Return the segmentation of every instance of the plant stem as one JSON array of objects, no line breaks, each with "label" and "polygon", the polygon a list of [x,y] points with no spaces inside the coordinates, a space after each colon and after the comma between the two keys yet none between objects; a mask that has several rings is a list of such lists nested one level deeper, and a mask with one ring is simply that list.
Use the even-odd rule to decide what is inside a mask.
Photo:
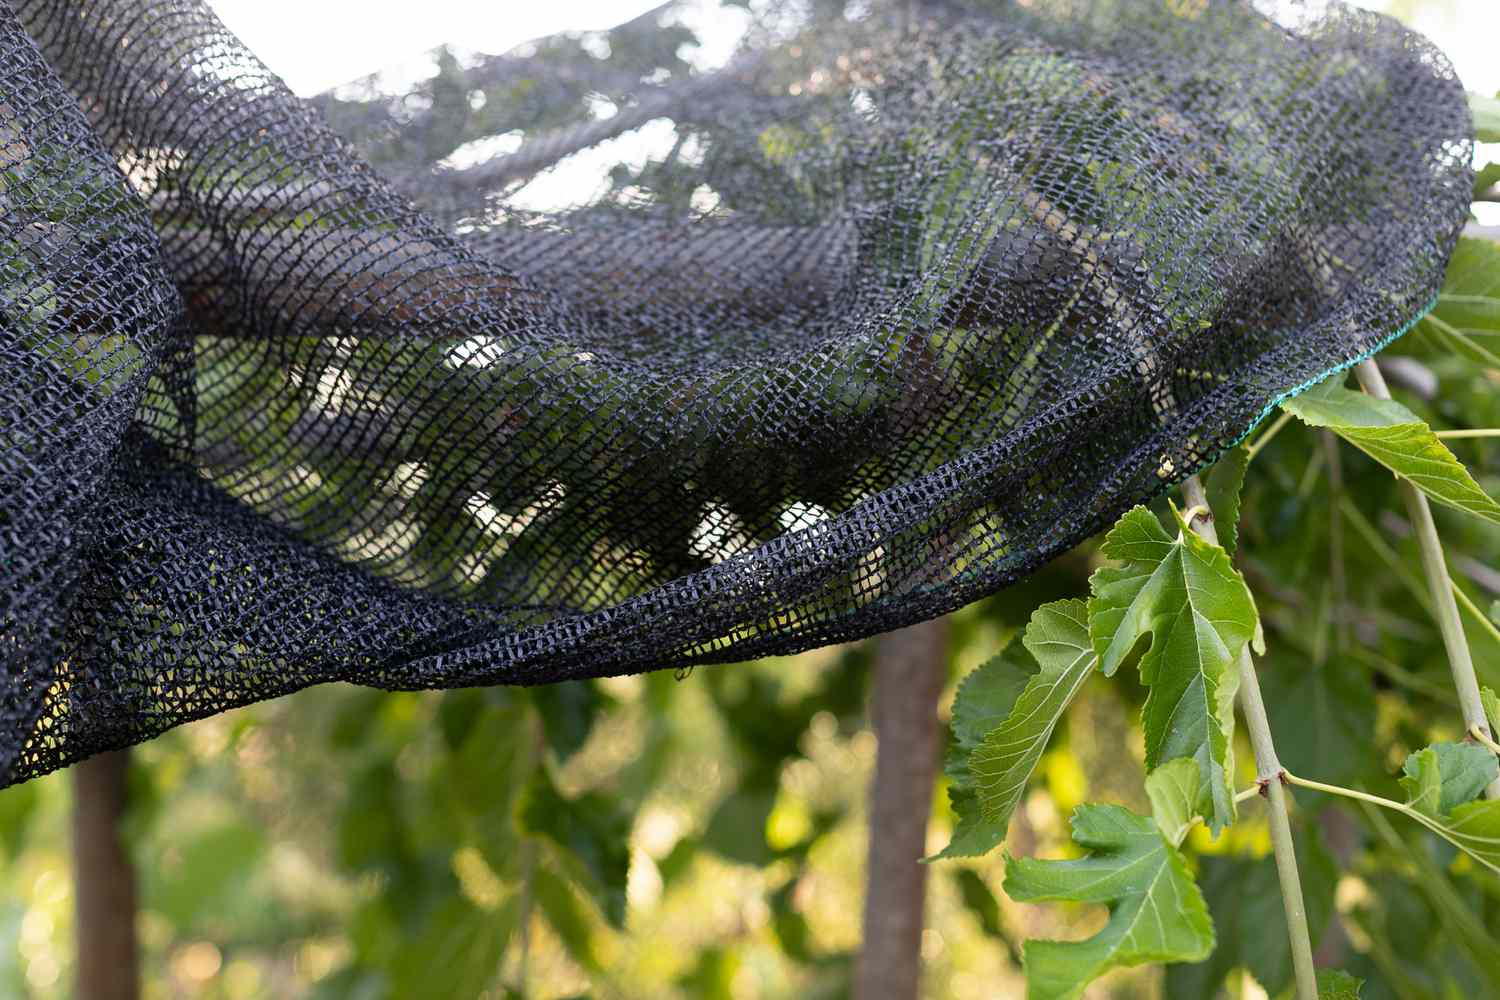
[{"label": "plant stem", "polygon": [[[1311,938],[1289,820],[1287,791],[1282,779],[1285,773],[1276,752],[1263,699],[1248,644],[1242,650],[1237,664],[1240,682],[1238,696],[1257,766],[1257,774],[1269,802],[1268,823],[1287,924],[1294,969],[1298,1000],[1317,1000],[1318,993]],[[1195,474],[1182,484],[1183,501],[1190,507],[1209,507],[1202,484]],[[1212,543],[1218,544],[1217,532],[1211,514],[1189,523],[1195,532]]]},{"label": "plant stem", "polygon": [[1475,727],[1469,731],[1470,737],[1488,749],[1493,753],[1500,755],[1500,744],[1489,738],[1482,733]]},{"label": "plant stem", "polygon": [[1500,437],[1500,428],[1484,428],[1480,429],[1467,429],[1434,431],[1435,435],[1440,438],[1460,439],[1465,438],[1481,438]]},{"label": "plant stem", "polygon": [[1283,774],[1284,780],[1293,785],[1306,788],[1310,790],[1361,801],[1406,814],[1411,812],[1405,804],[1355,789],[1320,782],[1298,776],[1288,771]]},{"label": "plant stem", "polygon": [[1456,581],[1450,581],[1455,595],[1463,608],[1469,612],[1493,638],[1500,642],[1500,629],[1489,618],[1468,596],[1458,585]]},{"label": "plant stem", "polygon": [[1340,502],[1344,493],[1342,467],[1338,441],[1333,432],[1325,428],[1318,432],[1328,471],[1329,511],[1329,560],[1333,610],[1333,625],[1336,649],[1341,655],[1351,646],[1348,619],[1348,594],[1344,552],[1344,528]]},{"label": "plant stem", "polygon": [[1267,430],[1257,436],[1247,449],[1247,462],[1252,460],[1292,419],[1292,414],[1284,411],[1278,418]]},{"label": "plant stem", "polygon": [[1448,688],[1417,674],[1412,673],[1399,665],[1371,650],[1360,646],[1355,646],[1349,651],[1349,655],[1363,664],[1367,669],[1384,675],[1388,679],[1440,702],[1445,701],[1449,695]]},{"label": "plant stem", "polygon": [[[1404,477],[1400,485],[1418,542],[1434,610],[1445,646],[1466,730],[1477,729],[1487,737],[1493,737],[1485,715],[1479,686],[1442,548],[1426,497]],[[1367,360],[1356,367],[1356,376],[1365,391],[1376,398],[1389,399],[1390,395],[1384,379],[1375,363]],[[1485,789],[1487,799],[1500,799],[1500,777]]]},{"label": "plant stem", "polygon": [[1500,864],[1475,852],[1472,845],[1467,846],[1456,839],[1453,830],[1437,819],[1413,808],[1409,805],[1358,790],[1336,785],[1332,785],[1296,776],[1290,772],[1283,772],[1283,778],[1289,784],[1336,796],[1357,800],[1397,812],[1415,821],[1466,852],[1472,858],[1500,875]]}]

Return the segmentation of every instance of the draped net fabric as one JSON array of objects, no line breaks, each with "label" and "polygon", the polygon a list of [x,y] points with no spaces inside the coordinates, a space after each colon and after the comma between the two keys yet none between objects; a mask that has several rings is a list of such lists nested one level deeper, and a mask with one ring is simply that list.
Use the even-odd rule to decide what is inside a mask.
[{"label": "draped net fabric", "polygon": [[[0,11],[0,785],[24,780],[193,719],[333,679],[393,689],[535,683],[747,659],[858,638],[942,614],[1005,586],[1214,459],[1283,395],[1378,348],[1428,307],[1467,210],[1472,130],[1461,87],[1438,51],[1394,22],[1335,4],[1150,0],[749,4],[743,43],[721,66],[692,66],[672,4],[604,36],[550,39],[501,56],[443,51],[417,84],[367,82],[309,101],[297,98],[201,5],[185,0],[21,1]],[[594,189],[567,182],[594,163]]]}]

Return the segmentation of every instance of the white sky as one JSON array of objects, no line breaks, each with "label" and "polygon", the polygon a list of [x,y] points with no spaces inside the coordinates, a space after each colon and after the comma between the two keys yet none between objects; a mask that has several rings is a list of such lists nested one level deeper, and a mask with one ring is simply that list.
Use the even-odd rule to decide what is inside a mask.
[{"label": "white sky", "polygon": [[[208,0],[228,27],[298,94],[311,95],[382,69],[397,77],[426,75],[420,57],[438,44],[450,43],[471,51],[500,54],[522,43],[562,31],[600,30],[624,22],[658,5],[658,0],[424,0]],[[1445,51],[1468,89],[1490,95],[1500,93],[1500,0],[1351,0],[1356,6],[1393,13],[1405,19]],[[589,150],[540,175],[509,200],[514,207],[548,210],[586,199],[599,188],[609,164],[623,160],[644,161],[656,146],[664,153],[674,139],[669,128],[662,134],[646,134],[650,127],[613,141],[619,148]],[[683,17],[704,44],[687,58],[704,69],[727,61],[746,22],[744,15],[722,9],[717,0],[691,0]],[[1481,222],[1500,223],[1500,205],[1478,205]],[[1500,150],[1488,148],[1477,157],[1482,162],[1498,158]]]},{"label": "white sky", "polygon": [[209,0],[209,4],[232,31],[297,93],[306,96],[407,61],[442,43],[450,43],[467,50],[498,54],[525,42],[563,31],[600,30],[622,23],[660,4],[661,0],[543,0],[539,2],[456,0]]},{"label": "white sky", "polygon": [[[627,20],[655,6],[659,0],[489,0],[488,4],[472,0],[209,0],[230,28],[298,93],[308,95],[410,59],[445,41],[471,50],[498,54],[529,40],[564,30],[599,30]],[[1500,0],[1356,0],[1357,5],[1378,10],[1417,11],[1412,23],[1447,52],[1468,88],[1492,95],[1500,90]]]}]

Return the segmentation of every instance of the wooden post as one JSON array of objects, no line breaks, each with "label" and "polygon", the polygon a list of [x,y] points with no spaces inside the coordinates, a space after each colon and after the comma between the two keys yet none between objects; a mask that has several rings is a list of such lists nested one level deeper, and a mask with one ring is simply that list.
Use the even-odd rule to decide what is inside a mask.
[{"label": "wooden post", "polygon": [[921,940],[924,923],[926,866],[919,862],[926,853],[926,834],[941,750],[937,708],[947,673],[947,621],[939,619],[882,636],[877,646],[872,680],[871,717],[878,744],[876,771],[871,793],[863,943],[855,971],[855,1000],[916,1000],[921,978]]},{"label": "wooden post", "polygon": [[120,823],[125,809],[127,793],[128,750],[104,752],[72,767],[74,880],[77,1000],[139,1000],[139,973],[135,920],[137,903],[135,873],[121,836]]}]

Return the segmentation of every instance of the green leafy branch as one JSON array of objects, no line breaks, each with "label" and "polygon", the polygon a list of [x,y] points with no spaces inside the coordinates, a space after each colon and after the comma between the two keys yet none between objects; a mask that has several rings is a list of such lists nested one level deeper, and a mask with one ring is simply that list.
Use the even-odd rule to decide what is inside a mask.
[{"label": "green leafy branch", "polygon": [[[1287,811],[1287,787],[1298,787],[1401,813],[1493,870],[1500,871],[1500,803],[1479,799],[1499,778],[1495,732],[1500,699],[1478,685],[1458,617],[1460,605],[1497,639],[1500,631],[1448,575],[1428,505],[1432,501],[1490,523],[1500,523],[1500,507],[1443,443],[1443,437],[1490,437],[1486,432],[1435,432],[1415,413],[1391,399],[1373,365],[1358,371],[1366,392],[1352,392],[1333,380],[1287,402],[1277,423],[1210,473],[1208,491],[1194,477],[1183,486],[1187,510],[1158,517],[1141,507],[1124,515],[1099,548],[1108,563],[1090,579],[1091,599],[1055,602],[1034,613],[1020,643],[1035,664],[1015,652],[998,657],[963,682],[954,706],[954,745],[947,770],[958,824],[952,843],[938,858],[982,854],[1003,842],[1008,822],[1066,708],[1096,669],[1106,677],[1133,663],[1147,692],[1143,713],[1150,820],[1117,806],[1084,805],[1073,816],[1073,840],[1089,853],[1070,862],[1008,858],[1005,888],[1015,900],[1092,902],[1109,906],[1111,918],[1096,935],[1080,942],[1028,942],[1024,952],[1030,997],[1074,997],[1107,970],[1147,962],[1196,962],[1212,951],[1214,930],[1180,846],[1199,821],[1217,833],[1236,820],[1236,807],[1259,792],[1270,799],[1269,817],[1299,997],[1357,995],[1357,980],[1337,972],[1312,973],[1310,934]],[[1216,539],[1213,514],[1224,516],[1229,548],[1234,546],[1244,468],[1295,420],[1336,434],[1396,474],[1407,498],[1428,584],[1403,576],[1420,604],[1438,617],[1464,713],[1468,742],[1434,744],[1408,756],[1401,780],[1406,802],[1292,773],[1279,764],[1249,652],[1262,651],[1259,613],[1248,587]],[[1472,323],[1500,318],[1500,304],[1471,286],[1440,300],[1438,326],[1449,351],[1469,363],[1489,364],[1488,357],[1462,347]],[[1229,783],[1236,689],[1261,775],[1255,787],[1235,794]],[[1350,522],[1373,546],[1390,548],[1361,514]],[[1335,497],[1329,509],[1357,515],[1358,510]],[[1463,288],[1464,254],[1449,287]]]}]

